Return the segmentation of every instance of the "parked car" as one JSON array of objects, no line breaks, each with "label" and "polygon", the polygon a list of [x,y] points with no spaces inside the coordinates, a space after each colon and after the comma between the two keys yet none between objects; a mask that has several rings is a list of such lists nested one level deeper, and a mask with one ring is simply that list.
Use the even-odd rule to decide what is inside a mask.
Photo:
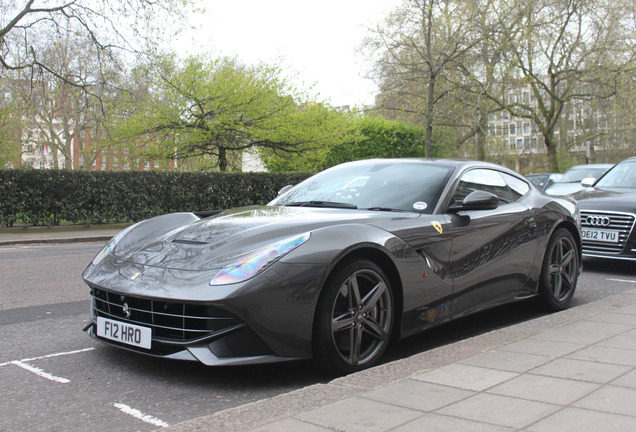
[{"label": "parked car", "polygon": [[173,213],[140,222],[117,234],[82,273],[92,295],[90,335],[106,343],[148,355],[200,362],[207,365],[237,365],[313,358],[322,367],[344,374],[375,365],[392,339],[402,338],[459,317],[506,303],[536,297],[550,310],[564,310],[572,301],[581,267],[578,207],[572,199],[543,195],[519,174],[498,165],[481,162],[412,159],[378,160],[345,163],[322,172],[289,189],[265,206],[254,206],[224,211],[203,220],[193,213]]},{"label": "parked car", "polygon": [[634,227],[636,216],[636,157],[632,157],[617,164],[603,176],[591,187],[580,191],[573,195],[580,205],[581,215],[581,225],[583,248],[583,255],[587,257],[595,257],[625,260],[636,260],[636,234]]},{"label": "parked car", "polygon": [[541,173],[537,174],[531,174],[524,176],[529,180],[538,188],[544,192],[547,188],[553,184],[559,182],[563,178],[563,174],[557,173]]},{"label": "parked car", "polygon": [[585,179],[588,187],[590,185],[604,173],[614,165],[612,164],[588,164],[586,165],[580,165],[572,167],[566,171],[560,181],[553,184],[544,190],[546,193],[552,195],[568,195],[576,192],[586,187],[582,183]]}]

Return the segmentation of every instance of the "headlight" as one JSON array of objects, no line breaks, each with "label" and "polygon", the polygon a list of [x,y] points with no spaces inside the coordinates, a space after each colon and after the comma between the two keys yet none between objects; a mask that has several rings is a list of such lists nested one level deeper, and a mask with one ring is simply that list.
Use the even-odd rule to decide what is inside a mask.
[{"label": "headlight", "polygon": [[96,265],[104,259],[108,255],[112,252],[123,236],[133,228],[137,224],[135,224],[128,227],[120,232],[112,238],[109,242],[94,258],[92,262],[93,265]]},{"label": "headlight", "polygon": [[310,238],[309,232],[302,235],[285,239],[260,249],[233,263],[224,267],[211,281],[209,285],[223,285],[241,282],[246,280],[254,276],[269,265],[305,242]]}]

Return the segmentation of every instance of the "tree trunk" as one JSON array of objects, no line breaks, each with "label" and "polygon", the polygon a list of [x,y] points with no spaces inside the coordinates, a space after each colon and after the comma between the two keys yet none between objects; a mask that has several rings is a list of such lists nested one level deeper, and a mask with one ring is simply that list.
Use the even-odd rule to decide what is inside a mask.
[{"label": "tree trunk", "polygon": [[431,77],[428,85],[427,100],[426,104],[425,129],[425,158],[432,158],[432,143],[433,121],[433,110],[434,88],[434,78]]},{"label": "tree trunk", "polygon": [[548,162],[550,172],[556,173],[560,172],[559,168],[557,152],[557,143],[554,139],[554,135],[551,133],[549,133],[544,135],[545,144],[547,152]]},{"label": "tree trunk", "polygon": [[228,167],[227,153],[225,148],[223,147],[219,147],[218,162],[219,170],[222,172],[226,172]]},{"label": "tree trunk", "polygon": [[482,161],[486,160],[487,153],[486,148],[487,132],[488,124],[488,118],[486,113],[480,113],[479,125],[479,129],[477,133],[477,159]]}]

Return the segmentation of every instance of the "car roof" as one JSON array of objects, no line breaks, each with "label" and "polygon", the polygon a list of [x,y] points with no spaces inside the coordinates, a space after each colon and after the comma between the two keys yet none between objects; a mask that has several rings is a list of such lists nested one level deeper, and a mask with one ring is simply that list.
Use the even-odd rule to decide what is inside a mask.
[{"label": "car roof", "polygon": [[588,169],[591,168],[610,168],[614,166],[614,164],[608,163],[604,163],[602,164],[591,164],[577,165],[570,168],[568,170]]},{"label": "car roof", "polygon": [[328,169],[334,168],[340,165],[378,163],[403,164],[413,163],[432,164],[450,166],[455,168],[455,176],[469,168],[486,168],[500,171],[526,182],[531,181],[517,172],[504,166],[493,163],[483,161],[459,159],[411,158],[376,158],[372,159],[366,159],[342,163]]},{"label": "car roof", "polygon": [[436,164],[453,166],[458,168],[475,167],[486,167],[514,173],[520,175],[512,170],[501,165],[488,162],[475,160],[455,159],[415,158],[388,158],[386,159],[380,158],[374,159],[367,159],[349,162],[347,164],[382,163],[402,164],[411,163]]}]

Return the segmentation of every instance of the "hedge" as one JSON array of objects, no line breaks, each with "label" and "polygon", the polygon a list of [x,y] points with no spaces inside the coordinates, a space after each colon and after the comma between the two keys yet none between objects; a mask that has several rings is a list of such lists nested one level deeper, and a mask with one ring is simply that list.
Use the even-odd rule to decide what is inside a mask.
[{"label": "hedge", "polygon": [[18,223],[30,225],[57,225],[61,223],[78,223],[91,224],[136,221],[171,212],[217,210],[243,206],[265,204],[275,197],[280,189],[286,185],[298,183],[308,177],[308,173],[207,173],[156,171],[82,171],[60,170],[4,170],[0,171],[0,223],[8,227]]}]

